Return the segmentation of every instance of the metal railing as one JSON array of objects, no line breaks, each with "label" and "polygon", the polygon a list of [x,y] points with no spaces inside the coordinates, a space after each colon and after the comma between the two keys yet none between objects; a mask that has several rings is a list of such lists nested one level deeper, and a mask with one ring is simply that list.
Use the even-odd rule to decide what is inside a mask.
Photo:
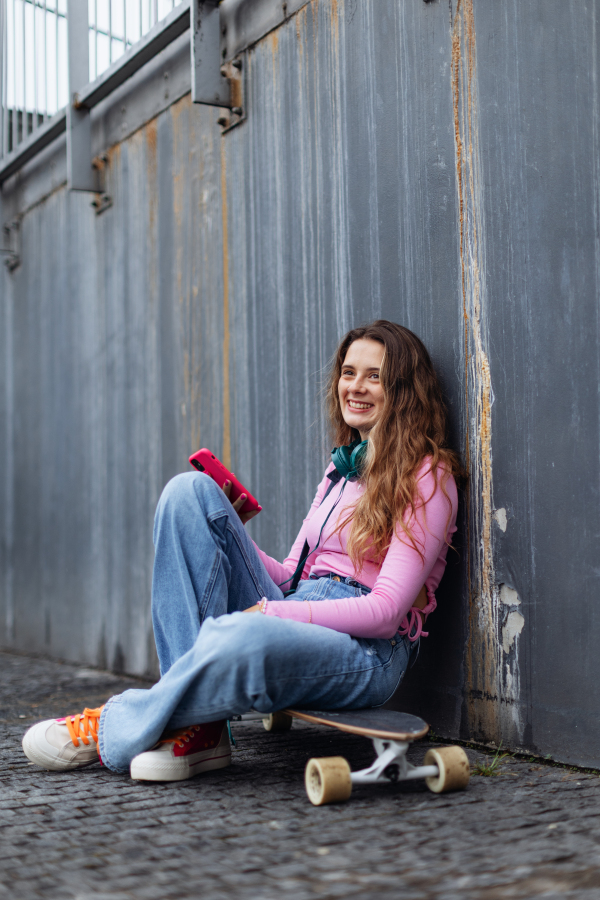
[{"label": "metal railing", "polygon": [[[250,15],[255,0],[79,0],[0,0],[0,188],[30,161],[66,132],[67,189],[97,194],[94,204],[98,213],[109,206],[100,160],[92,157],[91,111],[173,42],[189,30],[191,102],[228,109],[217,121],[225,132],[245,121],[242,60],[232,58],[280,22],[306,4],[310,0],[291,0],[281,8],[279,0],[268,0],[270,15],[260,20],[258,29],[248,29],[239,9]],[[54,56],[48,50],[48,20],[37,42],[37,25],[33,32],[33,51],[29,50],[31,38],[28,29],[7,28],[14,25],[16,9],[27,25],[30,10],[53,14],[57,37]],[[50,58],[55,59],[49,80],[56,85],[55,99],[48,103],[49,93],[35,92],[41,76],[46,78]],[[62,52],[61,28],[66,31],[66,52]],[[8,76],[9,68],[21,77]],[[63,98],[67,102],[56,110]]]},{"label": "metal railing", "polygon": [[89,0],[89,19],[90,41],[89,51],[90,67],[90,82],[95,80],[177,5],[181,0]]},{"label": "metal railing", "polygon": [[[8,156],[68,103],[67,0],[0,0],[0,80],[2,87],[0,99],[0,158]],[[88,0],[89,42],[89,81],[94,81],[170,12],[182,0]]]},{"label": "metal railing", "polygon": [[66,0],[1,0],[0,27],[2,38],[0,55],[2,63],[2,103],[0,152],[4,157],[67,102],[66,39]]}]

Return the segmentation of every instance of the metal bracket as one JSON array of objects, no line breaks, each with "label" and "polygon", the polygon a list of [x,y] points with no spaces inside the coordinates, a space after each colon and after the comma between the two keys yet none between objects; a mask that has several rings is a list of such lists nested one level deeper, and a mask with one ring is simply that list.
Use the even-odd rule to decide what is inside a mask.
[{"label": "metal bracket", "polygon": [[99,215],[113,205],[112,197],[106,193],[98,192],[95,196],[90,205],[95,208],[96,215]]},{"label": "metal bracket", "polygon": [[237,58],[222,65],[220,69],[221,78],[227,79],[231,101],[231,106],[229,110],[223,111],[217,121],[222,127],[224,133],[230,130],[238,125],[246,119],[246,110],[244,104],[244,86],[243,63],[242,58]]},{"label": "metal bracket", "polygon": [[[112,197],[104,191],[100,190],[96,192],[95,199],[91,201],[91,206],[95,208],[96,215],[99,215],[107,209],[113,206],[113,202]],[[97,174],[98,183],[105,184],[105,169],[109,159],[107,154],[103,154],[96,157],[92,160],[92,166]]]},{"label": "metal bracket", "polygon": [[191,13],[192,102],[215,106],[220,106],[224,109],[218,120],[224,133],[245,120],[242,59],[238,57],[221,65],[221,39],[222,27],[219,0],[192,0]]},{"label": "metal bracket", "polygon": [[221,56],[220,51],[220,38],[221,34],[219,0],[192,0],[190,11],[191,18],[190,22],[191,30],[192,102],[227,107],[232,106],[229,86],[220,73]]},{"label": "metal bracket", "polygon": [[4,261],[7,268],[12,271],[18,267],[21,261],[20,248],[20,220],[16,219],[11,222],[4,225],[2,229],[5,245],[0,250],[0,254],[7,257]]}]

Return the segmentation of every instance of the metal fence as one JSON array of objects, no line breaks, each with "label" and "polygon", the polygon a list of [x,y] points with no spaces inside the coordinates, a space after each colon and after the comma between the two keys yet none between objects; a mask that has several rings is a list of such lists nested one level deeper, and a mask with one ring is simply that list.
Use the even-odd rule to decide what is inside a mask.
[{"label": "metal fence", "polygon": [[2,155],[8,153],[67,102],[66,39],[66,0],[2,0]]},{"label": "metal fence", "polygon": [[94,80],[158,22],[169,13],[180,0],[171,0],[89,0],[90,60],[90,81]]},{"label": "metal fence", "polygon": [[[2,82],[0,156],[8,155],[37,128],[68,103],[67,38],[67,0],[0,0],[0,57]],[[89,39],[89,81],[94,81],[178,4],[179,0],[88,0]]]}]

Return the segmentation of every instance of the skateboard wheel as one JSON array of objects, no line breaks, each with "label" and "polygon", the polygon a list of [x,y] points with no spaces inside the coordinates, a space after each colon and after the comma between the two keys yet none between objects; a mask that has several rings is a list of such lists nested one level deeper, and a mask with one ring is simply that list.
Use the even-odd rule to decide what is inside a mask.
[{"label": "skateboard wheel", "polygon": [[438,776],[430,776],[425,779],[428,788],[435,793],[439,793],[463,789],[469,784],[470,772],[468,758],[464,750],[458,746],[450,746],[428,750],[424,759],[424,765],[436,765],[438,769]]},{"label": "skateboard wheel", "polygon": [[265,729],[270,732],[284,732],[291,729],[293,721],[292,717],[283,712],[276,712],[265,717],[263,717],[262,722]]},{"label": "skateboard wheel", "polygon": [[313,758],[308,761],[305,772],[305,784],[308,797],[311,803],[316,806],[336,802],[343,802],[350,797],[352,786],[350,768],[346,760],[342,757],[329,757],[327,758]]}]

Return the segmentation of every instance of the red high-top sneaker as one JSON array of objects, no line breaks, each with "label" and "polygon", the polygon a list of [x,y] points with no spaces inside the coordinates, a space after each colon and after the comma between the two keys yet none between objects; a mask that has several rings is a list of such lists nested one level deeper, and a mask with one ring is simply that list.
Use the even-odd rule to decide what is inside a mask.
[{"label": "red high-top sneaker", "polygon": [[205,771],[228,767],[231,761],[231,752],[227,724],[224,720],[217,722],[192,726],[173,732],[161,740],[153,749],[137,755],[131,762],[130,771],[131,779],[155,781],[172,781],[185,780]]}]

